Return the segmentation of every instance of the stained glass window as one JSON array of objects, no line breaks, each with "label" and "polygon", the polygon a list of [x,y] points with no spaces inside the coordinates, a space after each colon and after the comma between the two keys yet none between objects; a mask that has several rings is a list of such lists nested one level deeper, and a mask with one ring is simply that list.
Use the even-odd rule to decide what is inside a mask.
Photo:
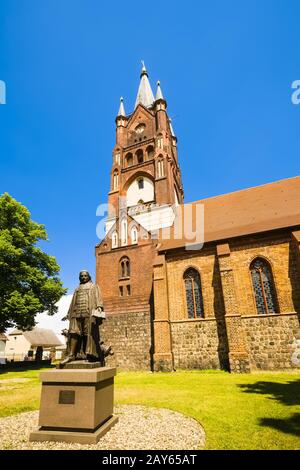
[{"label": "stained glass window", "polygon": [[198,271],[190,267],[184,274],[184,280],[185,286],[188,315],[189,318],[196,318],[204,316],[203,302],[200,276]]},{"label": "stained glass window", "polygon": [[270,314],[275,313],[277,309],[276,294],[272,273],[270,265],[264,259],[258,258],[252,262],[250,267],[255,298],[258,314]]}]

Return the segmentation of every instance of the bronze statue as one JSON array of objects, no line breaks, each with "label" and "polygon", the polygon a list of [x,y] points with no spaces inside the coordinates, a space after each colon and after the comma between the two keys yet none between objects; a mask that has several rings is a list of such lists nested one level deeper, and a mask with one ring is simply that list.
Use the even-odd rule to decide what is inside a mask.
[{"label": "bronze statue", "polygon": [[67,337],[67,357],[60,364],[60,368],[71,361],[82,360],[86,360],[90,362],[99,361],[103,367],[105,364],[105,357],[113,354],[111,347],[106,347],[100,340],[100,326],[105,318],[105,313],[103,309],[103,303],[98,285],[92,283],[90,274],[85,270],[80,272],[79,276],[80,284],[74,293],[67,316],[61,320],[69,319],[69,331],[62,331]]}]

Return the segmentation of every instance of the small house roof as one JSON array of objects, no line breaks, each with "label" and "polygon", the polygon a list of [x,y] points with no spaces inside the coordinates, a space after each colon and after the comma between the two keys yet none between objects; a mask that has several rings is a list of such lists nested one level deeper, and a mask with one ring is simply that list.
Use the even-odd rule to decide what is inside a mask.
[{"label": "small house roof", "polygon": [[23,335],[32,346],[40,346],[47,347],[62,346],[61,342],[53,331],[49,329],[37,328],[33,328],[32,330],[22,331],[17,329],[11,332],[8,336]]}]

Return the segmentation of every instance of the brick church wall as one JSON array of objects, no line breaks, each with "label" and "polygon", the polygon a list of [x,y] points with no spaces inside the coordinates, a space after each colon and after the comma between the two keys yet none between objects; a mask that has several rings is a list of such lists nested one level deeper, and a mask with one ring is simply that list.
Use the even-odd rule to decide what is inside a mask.
[{"label": "brick church wall", "polygon": [[122,314],[108,314],[106,319],[101,326],[101,339],[108,345],[112,345],[115,355],[107,357],[106,366],[115,366],[125,370],[150,370],[151,366],[151,331],[150,312],[145,312],[138,312]]},{"label": "brick church wall", "polygon": [[[145,304],[148,306],[152,288],[152,276],[153,268],[152,268],[154,253],[154,246],[151,240],[146,240],[137,245],[131,245],[115,249],[105,248],[102,246],[96,248],[96,279],[99,286],[104,303],[105,311],[113,314],[118,313],[122,313],[126,311],[130,313],[133,302],[138,305]],[[120,271],[120,260],[125,256],[130,260],[130,277],[122,279]],[[119,291],[119,286],[131,285],[131,295],[120,298]],[[140,312],[145,308],[139,308]]]},{"label": "brick church wall", "polygon": [[208,249],[204,249],[198,254],[191,254],[187,251],[181,254],[171,256],[167,258],[167,270],[170,314],[170,321],[183,320],[188,318],[186,303],[186,299],[185,286],[183,280],[184,272],[190,267],[196,268],[200,274],[203,297],[204,313],[205,318],[215,318],[215,312],[220,312],[224,317],[224,308],[222,304],[222,293],[218,270],[216,265],[215,248],[213,247]]},{"label": "brick church wall", "polygon": [[[241,326],[245,334],[246,348],[249,355],[251,369],[282,369],[300,367],[300,296],[299,267],[296,254],[289,231],[276,234],[255,236],[230,241],[231,259],[237,303],[237,315],[241,315]],[[167,258],[167,269],[170,317],[172,337],[172,346],[175,368],[228,368],[228,339],[225,324],[226,316],[219,270],[214,247],[206,247],[201,252],[169,254]],[[269,261],[273,273],[280,314],[272,315],[258,315],[256,307],[249,267],[253,259],[259,256],[263,257]],[[183,275],[188,267],[194,267],[200,271],[205,319],[188,320]]]},{"label": "brick church wall", "polygon": [[297,314],[284,314],[280,315],[261,316],[244,317],[242,320],[245,326],[247,344],[247,348],[249,352],[251,369],[271,370],[293,368],[300,368],[300,334],[299,323],[300,319]]}]

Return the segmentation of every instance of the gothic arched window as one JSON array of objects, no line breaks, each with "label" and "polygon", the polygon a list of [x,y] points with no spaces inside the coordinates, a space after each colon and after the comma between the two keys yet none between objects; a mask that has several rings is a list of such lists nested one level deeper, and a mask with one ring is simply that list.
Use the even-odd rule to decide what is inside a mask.
[{"label": "gothic arched window", "polygon": [[138,164],[143,163],[144,159],[143,150],[139,149],[140,150],[137,150],[136,154],[137,162]]},{"label": "gothic arched window", "polygon": [[159,134],[157,138],[157,146],[159,149],[163,149],[163,138],[162,134]]},{"label": "gothic arched window", "polygon": [[116,231],[115,230],[112,234],[111,238],[112,242],[112,248],[117,248],[118,246],[118,235]]},{"label": "gothic arched window", "polygon": [[196,269],[190,268],[185,271],[183,278],[185,285],[186,299],[188,315],[188,318],[195,318],[204,317],[203,299],[202,296],[201,281],[199,273]]},{"label": "gothic arched window", "polygon": [[265,260],[261,258],[257,258],[251,262],[250,268],[256,304],[258,314],[271,314],[276,312],[277,308],[277,304],[275,287],[272,272],[269,263]]},{"label": "gothic arched window", "polygon": [[133,226],[131,230],[131,242],[132,244],[136,244],[138,241],[138,236],[137,227],[135,226]]},{"label": "gothic arched window", "polygon": [[119,185],[119,175],[117,171],[115,171],[113,175],[113,190],[114,190],[118,189]]},{"label": "gothic arched window", "polygon": [[138,181],[138,189],[144,189],[144,179],[142,178],[138,178],[137,183]]},{"label": "gothic arched window", "polygon": [[133,157],[132,153],[127,153],[125,158],[126,166],[127,167],[132,166],[133,164]]},{"label": "gothic arched window", "polygon": [[148,146],[146,150],[147,154],[147,159],[149,160],[153,158],[154,156],[154,147],[152,146]]},{"label": "gothic arched window", "polygon": [[130,261],[128,257],[122,257],[120,261],[120,270],[119,274],[120,278],[129,278],[130,276]]},{"label": "gothic arched window", "polygon": [[164,176],[164,164],[163,159],[162,157],[157,160],[157,177],[159,178]]},{"label": "gothic arched window", "polygon": [[115,163],[118,165],[120,165],[121,161],[121,157],[119,152],[115,154]]},{"label": "gothic arched window", "polygon": [[121,223],[121,245],[123,246],[127,245],[127,220],[125,219],[123,219]]}]

